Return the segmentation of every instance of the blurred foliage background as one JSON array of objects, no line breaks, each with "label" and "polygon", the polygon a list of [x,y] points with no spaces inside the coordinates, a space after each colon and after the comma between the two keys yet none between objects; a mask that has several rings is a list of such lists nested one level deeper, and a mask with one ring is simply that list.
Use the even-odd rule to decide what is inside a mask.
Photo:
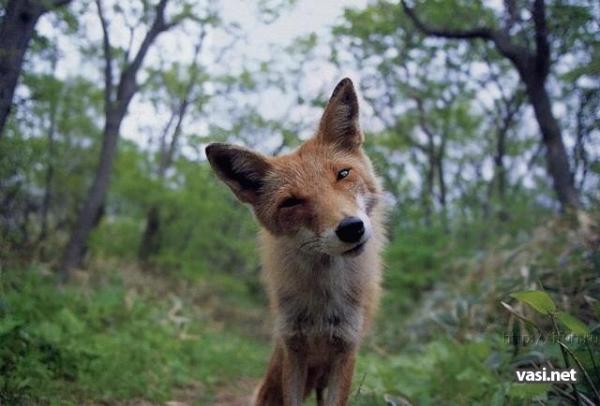
[{"label": "blurred foliage background", "polygon": [[[361,118],[367,149],[385,185],[390,243],[385,252],[384,294],[376,327],[363,346],[355,375],[351,405],[447,404],[598,404],[600,400],[600,210],[600,5],[587,0],[369,2],[353,4],[331,1],[324,5],[304,0],[259,1],[241,6],[227,1],[1,0],[0,5],[0,83],[2,87],[0,141],[0,404],[245,404],[267,364],[270,327],[255,240],[257,226],[249,209],[240,205],[209,169],[203,150],[212,141],[238,143],[271,154],[284,154],[311,135],[332,87],[343,76],[351,76],[361,93]],[[587,376],[575,385],[517,384],[514,369],[574,367]],[[308,7],[314,14],[336,12],[321,28],[286,39],[286,24],[302,18]]]}]

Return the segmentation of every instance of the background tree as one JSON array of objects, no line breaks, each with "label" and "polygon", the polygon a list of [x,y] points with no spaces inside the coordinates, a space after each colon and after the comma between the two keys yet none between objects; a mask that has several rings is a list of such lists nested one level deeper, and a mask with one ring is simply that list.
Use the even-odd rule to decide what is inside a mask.
[{"label": "background tree", "polygon": [[0,140],[3,135],[5,125],[11,110],[11,105],[22,67],[26,51],[33,36],[36,24],[42,15],[57,8],[67,5],[72,0],[7,0],[4,5],[4,12],[0,21]]},{"label": "background tree", "polygon": [[[531,22],[522,20],[523,8],[515,1],[506,1],[503,19],[504,26],[500,28],[499,24],[488,21],[493,14],[491,10],[480,9],[479,24],[467,28],[461,27],[437,28],[422,21],[413,9],[408,6],[405,0],[402,0],[402,6],[417,28],[426,35],[449,39],[462,39],[469,40],[480,39],[491,42],[497,51],[510,61],[516,69],[525,87],[529,101],[534,110],[545,148],[548,171],[552,179],[555,192],[563,208],[579,208],[580,202],[564,144],[560,125],[553,112],[551,98],[547,90],[547,78],[551,71],[552,60],[551,51],[552,46],[547,17],[545,0],[535,0],[531,9],[527,10],[531,15]],[[530,40],[534,45],[523,44],[523,39]],[[528,38],[528,32],[533,32],[533,38]]]},{"label": "background tree", "polygon": [[[203,48],[206,31],[206,26],[204,26],[197,43],[194,47],[192,62],[189,66],[182,67],[178,64],[174,64],[171,69],[155,72],[155,91],[168,93],[166,104],[169,110],[169,118],[159,136],[158,145],[156,176],[159,183],[164,182],[168,171],[172,166],[181,143],[180,139],[184,130],[184,122],[191,106],[195,107],[196,113],[202,111],[207,99],[204,84],[208,79],[198,61]],[[155,253],[159,250],[161,222],[160,208],[157,203],[152,203],[148,209],[146,217],[145,227],[139,250],[139,259],[146,262],[150,255]]]},{"label": "background tree", "polygon": [[155,6],[153,19],[145,35],[139,48],[132,59],[128,59],[131,49],[126,50],[122,71],[115,86],[113,69],[115,63],[110,36],[109,23],[105,15],[101,0],[97,0],[96,3],[103,33],[103,46],[105,62],[104,74],[105,88],[105,120],[103,134],[103,140],[98,167],[88,194],[84,202],[66,247],[60,267],[63,272],[63,277],[66,278],[70,269],[81,266],[89,234],[102,215],[102,210],[108,189],[113,162],[117,150],[120,128],[130,103],[138,88],[137,75],[150,48],[160,34],[170,29],[179,23],[187,16],[188,10],[168,21],[165,12],[169,0],[162,0]]}]

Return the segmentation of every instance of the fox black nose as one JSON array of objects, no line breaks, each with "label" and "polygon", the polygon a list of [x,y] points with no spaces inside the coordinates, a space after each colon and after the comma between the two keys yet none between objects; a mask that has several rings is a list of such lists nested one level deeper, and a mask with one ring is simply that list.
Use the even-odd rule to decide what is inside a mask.
[{"label": "fox black nose", "polygon": [[341,221],[336,230],[336,233],[339,239],[344,242],[351,243],[358,242],[363,235],[365,230],[362,220],[356,217],[346,217]]}]

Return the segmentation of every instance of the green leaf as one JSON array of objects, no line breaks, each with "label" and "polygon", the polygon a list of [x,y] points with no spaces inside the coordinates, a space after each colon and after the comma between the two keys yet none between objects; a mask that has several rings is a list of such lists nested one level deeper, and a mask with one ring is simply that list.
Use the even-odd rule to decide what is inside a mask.
[{"label": "green leaf", "polygon": [[581,321],[575,317],[568,313],[564,312],[559,312],[557,316],[558,320],[573,333],[581,336],[588,335],[590,332],[587,326]]},{"label": "green leaf", "polygon": [[546,292],[540,291],[523,291],[512,293],[510,296],[518,300],[527,304],[533,308],[533,309],[542,314],[547,315],[554,312],[557,309],[552,299]]}]

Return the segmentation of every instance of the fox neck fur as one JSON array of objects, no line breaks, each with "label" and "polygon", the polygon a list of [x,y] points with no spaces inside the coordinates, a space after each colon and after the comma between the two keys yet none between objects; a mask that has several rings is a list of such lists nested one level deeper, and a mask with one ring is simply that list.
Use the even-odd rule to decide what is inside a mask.
[{"label": "fox neck fur", "polygon": [[282,339],[300,334],[312,341],[319,338],[336,338],[353,345],[357,345],[368,326],[376,308],[379,295],[381,274],[380,255],[385,239],[381,220],[382,216],[381,210],[377,206],[372,214],[373,234],[363,253],[357,257],[334,256],[305,252],[289,246],[292,242],[280,237],[274,236],[264,229],[260,233],[260,243],[263,267],[263,281],[266,287],[274,319],[274,335]]}]

